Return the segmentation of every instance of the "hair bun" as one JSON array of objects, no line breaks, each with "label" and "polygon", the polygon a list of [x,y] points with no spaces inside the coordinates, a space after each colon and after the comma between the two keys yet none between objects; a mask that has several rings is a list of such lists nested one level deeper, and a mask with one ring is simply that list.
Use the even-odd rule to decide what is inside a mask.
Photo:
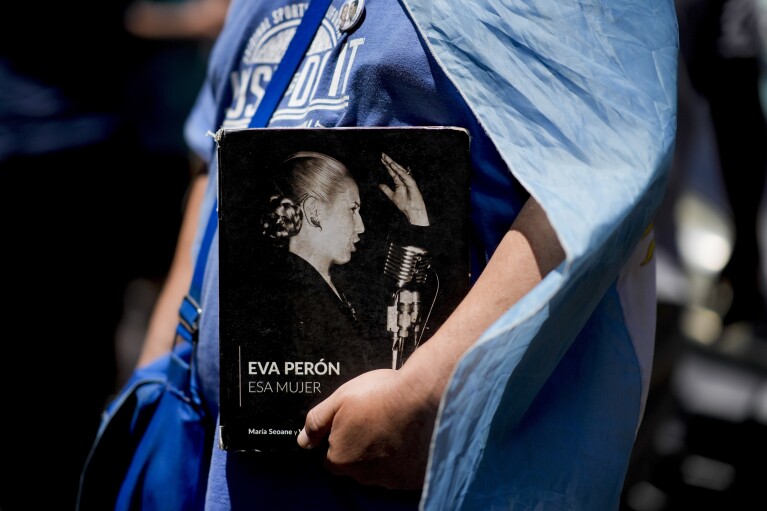
[{"label": "hair bun", "polygon": [[278,240],[284,240],[297,234],[300,230],[303,217],[301,208],[290,199],[281,195],[272,195],[269,199],[266,213],[262,217],[262,234],[272,239]]}]

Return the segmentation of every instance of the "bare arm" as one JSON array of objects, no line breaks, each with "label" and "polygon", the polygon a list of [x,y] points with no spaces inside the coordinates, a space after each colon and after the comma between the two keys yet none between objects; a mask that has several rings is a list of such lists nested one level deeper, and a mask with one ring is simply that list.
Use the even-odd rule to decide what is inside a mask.
[{"label": "bare arm", "polygon": [[458,359],[471,347],[486,329],[564,259],[564,252],[545,214],[536,201],[531,198],[525,205],[468,295],[432,338],[413,354],[399,371],[379,370],[366,373],[348,382],[308,413],[304,430],[298,437],[299,445],[306,448],[319,446],[328,438],[327,465],[333,472],[349,476],[363,483],[395,488],[420,488],[424,478],[429,444],[440,399]]},{"label": "bare arm", "polygon": [[178,321],[178,310],[182,300],[189,289],[193,270],[193,265],[191,255],[191,247],[194,239],[198,221],[198,215],[207,181],[207,175],[198,175],[192,182],[181,228],[171,267],[150,319],[142,350],[137,365],[144,365],[170,350]]},{"label": "bare arm", "polygon": [[487,266],[465,298],[432,339],[415,352],[405,366],[407,375],[420,388],[428,389],[428,399],[437,406],[451,373],[458,360],[491,324],[534,287],[552,270],[564,260],[565,254],[544,212],[532,197],[525,205],[489,261]]},{"label": "bare arm", "polygon": [[137,0],[128,6],[125,17],[125,25],[127,30],[135,36],[148,39],[170,39],[175,38],[208,39],[212,40],[218,35],[224,22],[230,0],[185,0],[181,2],[163,3],[145,0]]}]

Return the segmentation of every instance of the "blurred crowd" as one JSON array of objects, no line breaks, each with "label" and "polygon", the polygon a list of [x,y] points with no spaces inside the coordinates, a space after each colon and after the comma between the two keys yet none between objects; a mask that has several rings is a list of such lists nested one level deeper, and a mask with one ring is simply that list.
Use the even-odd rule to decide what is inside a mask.
[{"label": "blurred crowd", "polygon": [[[70,509],[74,507],[79,472],[97,428],[100,410],[134,365],[149,312],[170,263],[189,182],[196,165],[183,143],[183,123],[202,82],[208,53],[226,13],[229,0],[133,0],[71,3],[46,1],[11,3],[0,22],[0,163],[5,263],[6,317],[15,324],[6,331],[2,360],[3,436],[0,509]],[[765,303],[765,226],[762,203],[767,165],[767,0],[677,0],[680,40],[678,139],[666,197],[655,222],[659,304],[658,329],[652,387],[621,502],[624,510],[657,511],[692,507],[750,509],[764,507],[758,469],[767,453],[767,307]],[[30,494],[28,481],[42,483]]]}]

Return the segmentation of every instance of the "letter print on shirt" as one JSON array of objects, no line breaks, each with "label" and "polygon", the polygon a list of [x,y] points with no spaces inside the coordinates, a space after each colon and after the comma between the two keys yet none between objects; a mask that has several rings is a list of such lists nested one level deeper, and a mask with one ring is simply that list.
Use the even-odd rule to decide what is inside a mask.
[{"label": "letter print on shirt", "polygon": [[[331,5],[284,96],[273,115],[270,123],[287,126],[317,126],[321,125],[311,113],[337,111],[339,115],[349,106],[348,81],[356,58],[365,41],[364,37],[341,36],[339,9]],[[246,46],[238,69],[232,72],[230,79],[233,100],[226,112],[223,127],[229,129],[246,128],[264,95],[265,91],[297,28],[308,3],[292,3],[274,9],[258,23]]]}]

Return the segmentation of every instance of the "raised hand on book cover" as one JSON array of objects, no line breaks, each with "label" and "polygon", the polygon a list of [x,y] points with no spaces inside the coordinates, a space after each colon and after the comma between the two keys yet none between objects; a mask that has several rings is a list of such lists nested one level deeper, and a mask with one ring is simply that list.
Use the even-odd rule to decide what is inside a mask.
[{"label": "raised hand on book cover", "polygon": [[411,173],[410,169],[403,167],[384,153],[382,153],[381,160],[387,170],[393,181],[395,186],[393,191],[387,184],[380,184],[379,187],[398,209],[404,213],[411,225],[422,226],[429,226],[429,220],[424,201],[421,193]]}]

